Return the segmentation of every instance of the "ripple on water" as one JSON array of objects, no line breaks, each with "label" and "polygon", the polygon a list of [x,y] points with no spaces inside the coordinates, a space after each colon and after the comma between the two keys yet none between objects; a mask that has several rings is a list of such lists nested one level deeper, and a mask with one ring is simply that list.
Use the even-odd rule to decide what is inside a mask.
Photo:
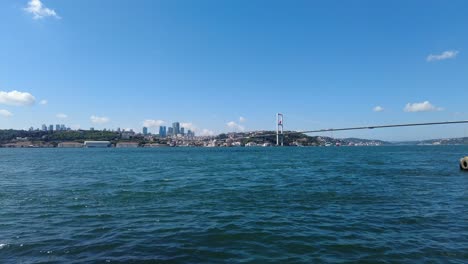
[{"label": "ripple on water", "polygon": [[458,146],[442,147],[323,148],[266,148],[202,149],[198,148],[74,150],[47,149],[29,150],[0,149],[2,176],[0,180],[0,240],[0,263],[11,260],[21,263],[56,262],[179,262],[183,263],[244,262],[316,263],[325,262],[396,262],[465,263],[468,259],[468,200],[466,194],[468,178],[454,163],[467,150]]}]

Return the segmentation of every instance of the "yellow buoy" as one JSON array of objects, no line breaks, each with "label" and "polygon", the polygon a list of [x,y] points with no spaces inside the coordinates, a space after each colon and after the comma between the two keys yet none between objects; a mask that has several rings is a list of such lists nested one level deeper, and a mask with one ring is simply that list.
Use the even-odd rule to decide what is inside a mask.
[{"label": "yellow buoy", "polygon": [[465,157],[461,159],[460,160],[460,169],[463,170],[468,170],[468,156],[466,157]]}]

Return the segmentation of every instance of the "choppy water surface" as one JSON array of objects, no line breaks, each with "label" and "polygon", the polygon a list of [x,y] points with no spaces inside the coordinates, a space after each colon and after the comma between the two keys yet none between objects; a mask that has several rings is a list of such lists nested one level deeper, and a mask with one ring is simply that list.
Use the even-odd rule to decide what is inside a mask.
[{"label": "choppy water surface", "polygon": [[75,262],[167,262],[176,263],[253,262],[310,263],[351,261],[360,262],[414,262],[467,263],[468,257],[468,174],[459,170],[458,159],[468,154],[468,147],[432,147],[255,148],[206,149],[196,148],[133,149],[0,149],[0,263]]}]

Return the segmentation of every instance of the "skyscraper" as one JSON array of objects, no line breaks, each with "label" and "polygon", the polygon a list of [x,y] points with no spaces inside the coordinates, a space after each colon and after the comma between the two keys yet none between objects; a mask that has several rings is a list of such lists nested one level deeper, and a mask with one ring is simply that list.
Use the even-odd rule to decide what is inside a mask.
[{"label": "skyscraper", "polygon": [[160,126],[159,129],[159,135],[161,138],[165,138],[167,135],[167,130],[166,126]]},{"label": "skyscraper", "polygon": [[148,128],[147,127],[143,127],[142,131],[143,133],[143,135],[147,135],[148,133]]},{"label": "skyscraper", "polygon": [[173,127],[168,127],[167,132],[167,136],[173,136],[174,135],[174,131]]},{"label": "skyscraper", "polygon": [[52,132],[53,130],[53,125],[49,125],[49,131]]},{"label": "skyscraper", "polygon": [[42,131],[47,131],[47,127],[44,123],[42,126]]},{"label": "skyscraper", "polygon": [[187,135],[190,136],[191,132],[190,128],[187,132]]},{"label": "skyscraper", "polygon": [[181,127],[180,130],[180,134],[183,135],[185,134],[184,131],[185,130],[184,127]]},{"label": "skyscraper", "polygon": [[56,129],[54,130],[59,131],[62,130],[59,128],[61,128],[59,124],[56,124]]},{"label": "skyscraper", "polygon": [[187,131],[187,135],[189,138],[193,138],[195,135],[195,133],[193,131],[189,130]]},{"label": "skyscraper", "polygon": [[175,135],[180,134],[180,123],[178,122],[174,122],[172,125],[173,130],[173,134]]}]

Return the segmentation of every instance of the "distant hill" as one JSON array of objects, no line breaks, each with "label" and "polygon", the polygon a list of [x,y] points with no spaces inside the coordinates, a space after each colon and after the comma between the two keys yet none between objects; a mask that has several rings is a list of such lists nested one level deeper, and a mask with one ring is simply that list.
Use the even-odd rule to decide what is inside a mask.
[{"label": "distant hill", "polygon": [[369,139],[351,138],[344,138],[342,140],[348,143],[356,144],[363,143],[372,143],[380,145],[392,145],[392,143],[387,141],[377,140],[373,139]]},{"label": "distant hill", "polygon": [[69,141],[73,141],[82,142],[86,140],[107,140],[109,141],[116,140],[120,137],[119,133],[107,131],[87,131],[83,130],[73,131],[35,131],[15,130],[9,129],[11,130],[0,130],[0,143],[4,143],[15,142],[22,139],[26,139],[32,141],[55,142]]},{"label": "distant hill", "polygon": [[456,138],[440,139],[436,139],[417,141],[410,141],[398,142],[394,142],[394,144],[405,145],[468,145],[468,137],[464,137],[460,138]]},{"label": "distant hill", "polygon": [[[342,139],[320,136],[311,136],[301,133],[295,133],[287,134],[294,131],[285,131],[284,140],[284,145],[288,146],[292,146],[296,145],[301,146],[313,146],[336,145],[340,145],[345,146],[349,145],[366,146],[391,145],[392,143],[384,141],[367,139],[351,138],[346,138]],[[225,140],[228,138],[237,139],[241,139],[242,143],[245,144],[249,142],[254,142],[258,144],[269,143],[273,145],[276,144],[276,131],[255,131],[251,132],[242,132],[217,135],[217,140]]]}]

